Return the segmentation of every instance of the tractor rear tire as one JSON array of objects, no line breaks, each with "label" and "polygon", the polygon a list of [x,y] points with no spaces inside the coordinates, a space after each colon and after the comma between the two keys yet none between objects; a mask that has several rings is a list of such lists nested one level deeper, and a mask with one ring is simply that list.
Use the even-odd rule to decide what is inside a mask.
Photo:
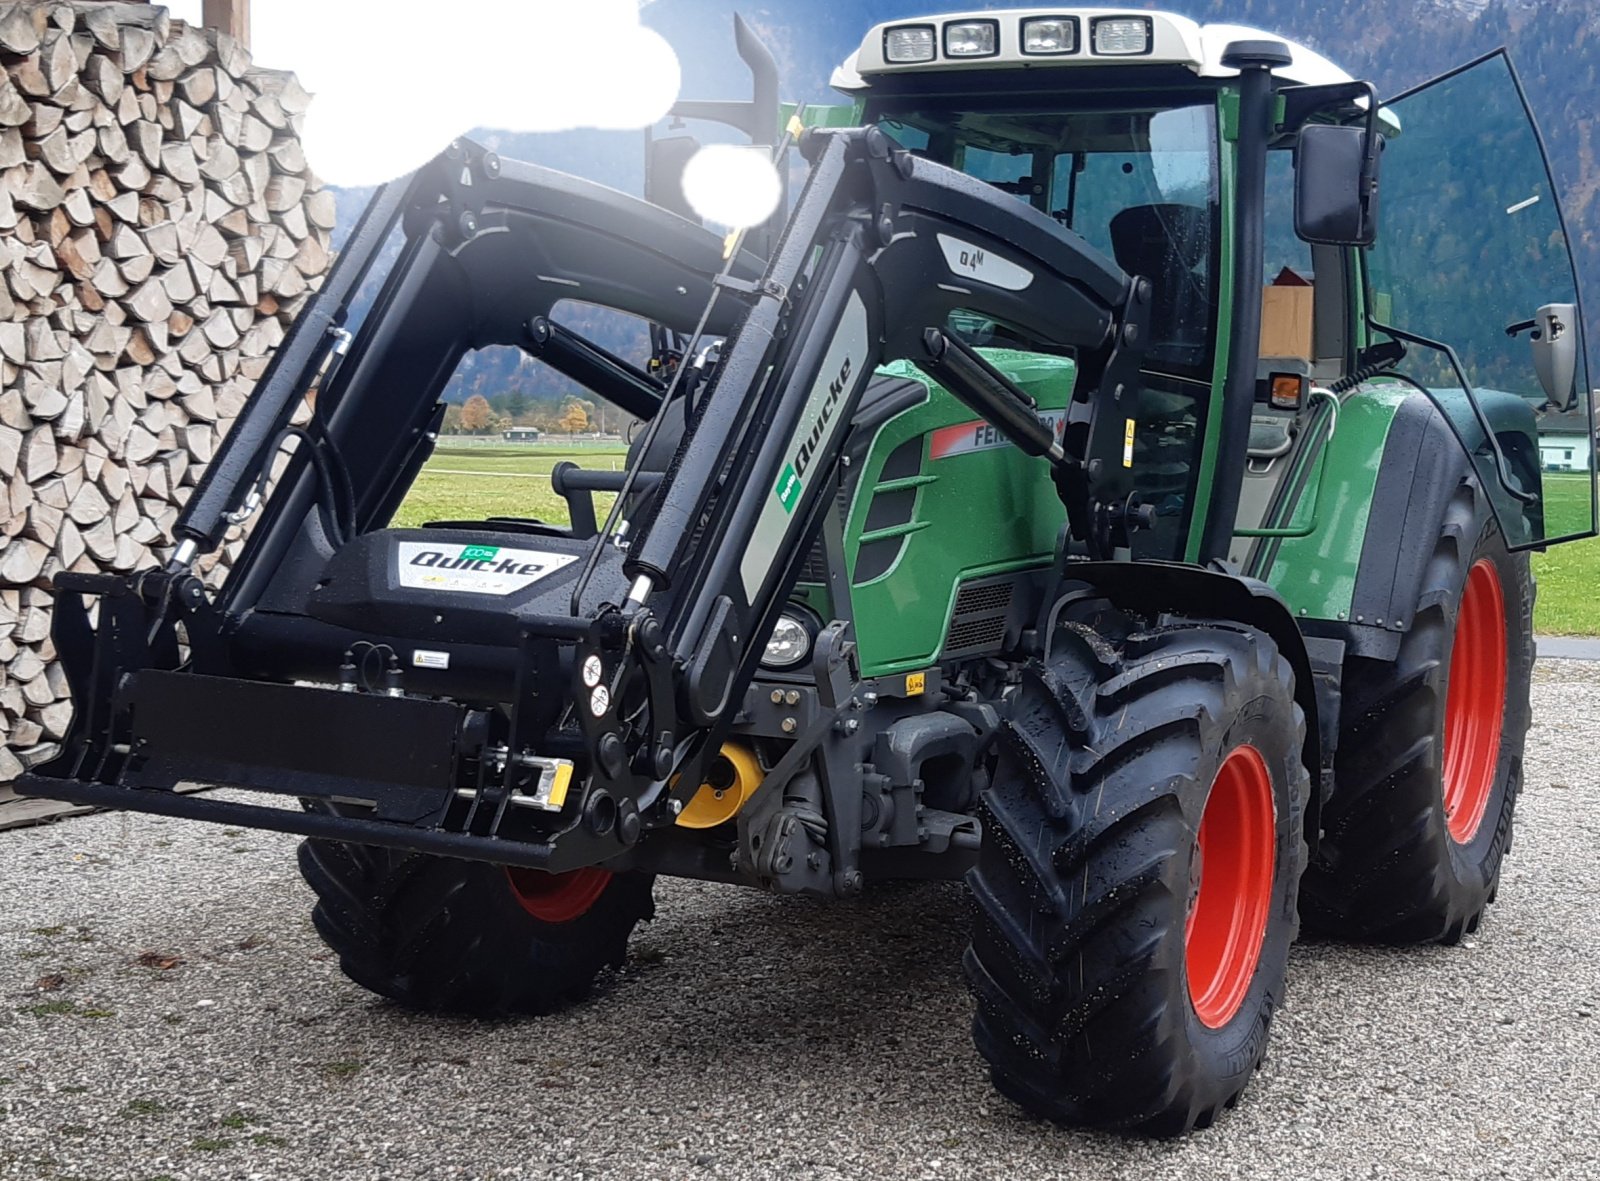
[{"label": "tractor rear tire", "polygon": [[1035,1114],[1064,1123],[1171,1137],[1207,1125],[1234,1103],[1265,1054],[1270,1021],[1283,996],[1288,948],[1297,934],[1296,896],[1306,856],[1303,828],[1310,781],[1303,759],[1305,719],[1295,700],[1293,671],[1268,635],[1242,624],[1166,618],[1142,631],[1100,600],[1057,629],[1048,658],[1028,666],[1010,711],[992,786],[983,796],[984,842],[969,881],[976,919],[964,966],[977,1002],[974,1038],[999,1090]]},{"label": "tractor rear tire", "polygon": [[559,875],[313,838],[300,844],[300,872],[318,897],[312,920],[323,941],[338,954],[343,973],[360,986],[411,1008],[479,1016],[545,1014],[586,997],[602,968],[622,966],[627,941],[638,920],[653,917],[652,876],[593,869]]},{"label": "tractor rear tire", "polygon": [[1301,907],[1309,929],[1334,936],[1394,944],[1455,943],[1476,930],[1497,889],[1502,862],[1510,846],[1515,802],[1522,783],[1525,735],[1529,725],[1534,589],[1526,554],[1510,554],[1488,501],[1474,479],[1465,478],[1448,504],[1411,624],[1392,663],[1352,657],[1346,664],[1334,794],[1325,807],[1318,857],[1306,874]]}]

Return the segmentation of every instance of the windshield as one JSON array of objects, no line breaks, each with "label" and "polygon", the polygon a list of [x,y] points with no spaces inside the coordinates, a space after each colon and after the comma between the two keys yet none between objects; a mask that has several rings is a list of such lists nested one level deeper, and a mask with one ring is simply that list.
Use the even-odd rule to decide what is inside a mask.
[{"label": "windshield", "polygon": [[927,101],[878,111],[878,125],[902,147],[990,183],[1070,227],[1128,271],[1151,279],[1155,293],[1147,368],[1209,380],[1213,358],[1219,222],[1216,176],[1216,117],[1210,102],[1157,111],[970,108],[958,109]]}]

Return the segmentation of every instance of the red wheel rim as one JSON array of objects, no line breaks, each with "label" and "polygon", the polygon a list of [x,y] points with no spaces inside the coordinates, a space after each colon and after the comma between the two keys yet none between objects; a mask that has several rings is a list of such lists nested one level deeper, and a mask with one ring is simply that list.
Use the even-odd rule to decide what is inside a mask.
[{"label": "red wheel rim", "polygon": [[1475,837],[1485,816],[1498,769],[1507,685],[1507,649],[1503,590],[1494,564],[1482,559],[1471,567],[1459,610],[1449,674],[1444,727],[1443,790],[1446,824],[1451,839],[1465,845]]},{"label": "red wheel rim", "polygon": [[1271,904],[1275,872],[1276,822],[1271,776],[1261,754],[1248,744],[1232,751],[1219,770],[1208,797],[1198,833],[1191,876],[1191,896],[1186,927],[1186,972],[1191,1003],[1202,1024],[1219,1029],[1233,1019],[1244,1003],[1260,959]]},{"label": "red wheel rim", "polygon": [[525,911],[542,922],[557,924],[571,922],[588,912],[603,894],[613,876],[611,871],[595,866],[558,874],[552,874],[537,870],[507,867],[506,873],[513,894]]}]

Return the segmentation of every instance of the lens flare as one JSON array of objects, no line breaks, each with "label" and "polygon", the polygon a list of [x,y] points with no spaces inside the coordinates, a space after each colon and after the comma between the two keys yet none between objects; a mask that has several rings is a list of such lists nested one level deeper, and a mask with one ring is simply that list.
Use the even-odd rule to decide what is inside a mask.
[{"label": "lens flare", "polygon": [[730,229],[748,228],[764,222],[776,211],[782,195],[781,180],[765,149],[719,144],[705,146],[689,161],[682,178],[683,192],[691,207],[705,220]]}]

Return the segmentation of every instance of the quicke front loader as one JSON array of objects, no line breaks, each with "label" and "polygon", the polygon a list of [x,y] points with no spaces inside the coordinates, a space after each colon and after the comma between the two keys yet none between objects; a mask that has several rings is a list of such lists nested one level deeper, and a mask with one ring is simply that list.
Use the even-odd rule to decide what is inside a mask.
[{"label": "quicke front loader", "polygon": [[[1453,942],[1474,929],[1494,895],[1520,780],[1531,662],[1529,548],[1593,530],[1593,476],[1542,471],[1539,414],[1587,413],[1581,309],[1559,219],[1549,175],[1513,71],[1498,55],[1389,104],[1306,49],[1157,13],[1037,10],[934,17],[875,28],[834,80],[855,103],[790,122],[809,173],[786,216],[729,244],[688,217],[669,165],[686,145],[655,141],[650,203],[462,143],[376,197],[187,504],[166,566],[130,577],[59,574],[54,631],[78,712],[62,755],[20,780],[24,794],[298,833],[318,929],[354,981],[408,1005],[479,1013],[548,1012],[586,993],[652,909],[652,879],[662,873],[844,899],[892,878],[964,879],[974,900],[965,970],[976,999],[975,1038],[999,1088],[1030,1110],[1063,1121],[1172,1135],[1213,1121],[1261,1062],[1300,921],[1356,939]],[[442,426],[442,392],[463,356],[516,346],[642,423],[622,473],[557,469],[571,525],[503,517],[390,527]],[[771,61],[741,25],[739,46],[758,74],[755,104],[685,104],[679,114],[777,128]],[[650,324],[651,356],[625,359],[569,327],[571,308]],[[195,565],[244,523],[249,541],[218,590]]]}]

